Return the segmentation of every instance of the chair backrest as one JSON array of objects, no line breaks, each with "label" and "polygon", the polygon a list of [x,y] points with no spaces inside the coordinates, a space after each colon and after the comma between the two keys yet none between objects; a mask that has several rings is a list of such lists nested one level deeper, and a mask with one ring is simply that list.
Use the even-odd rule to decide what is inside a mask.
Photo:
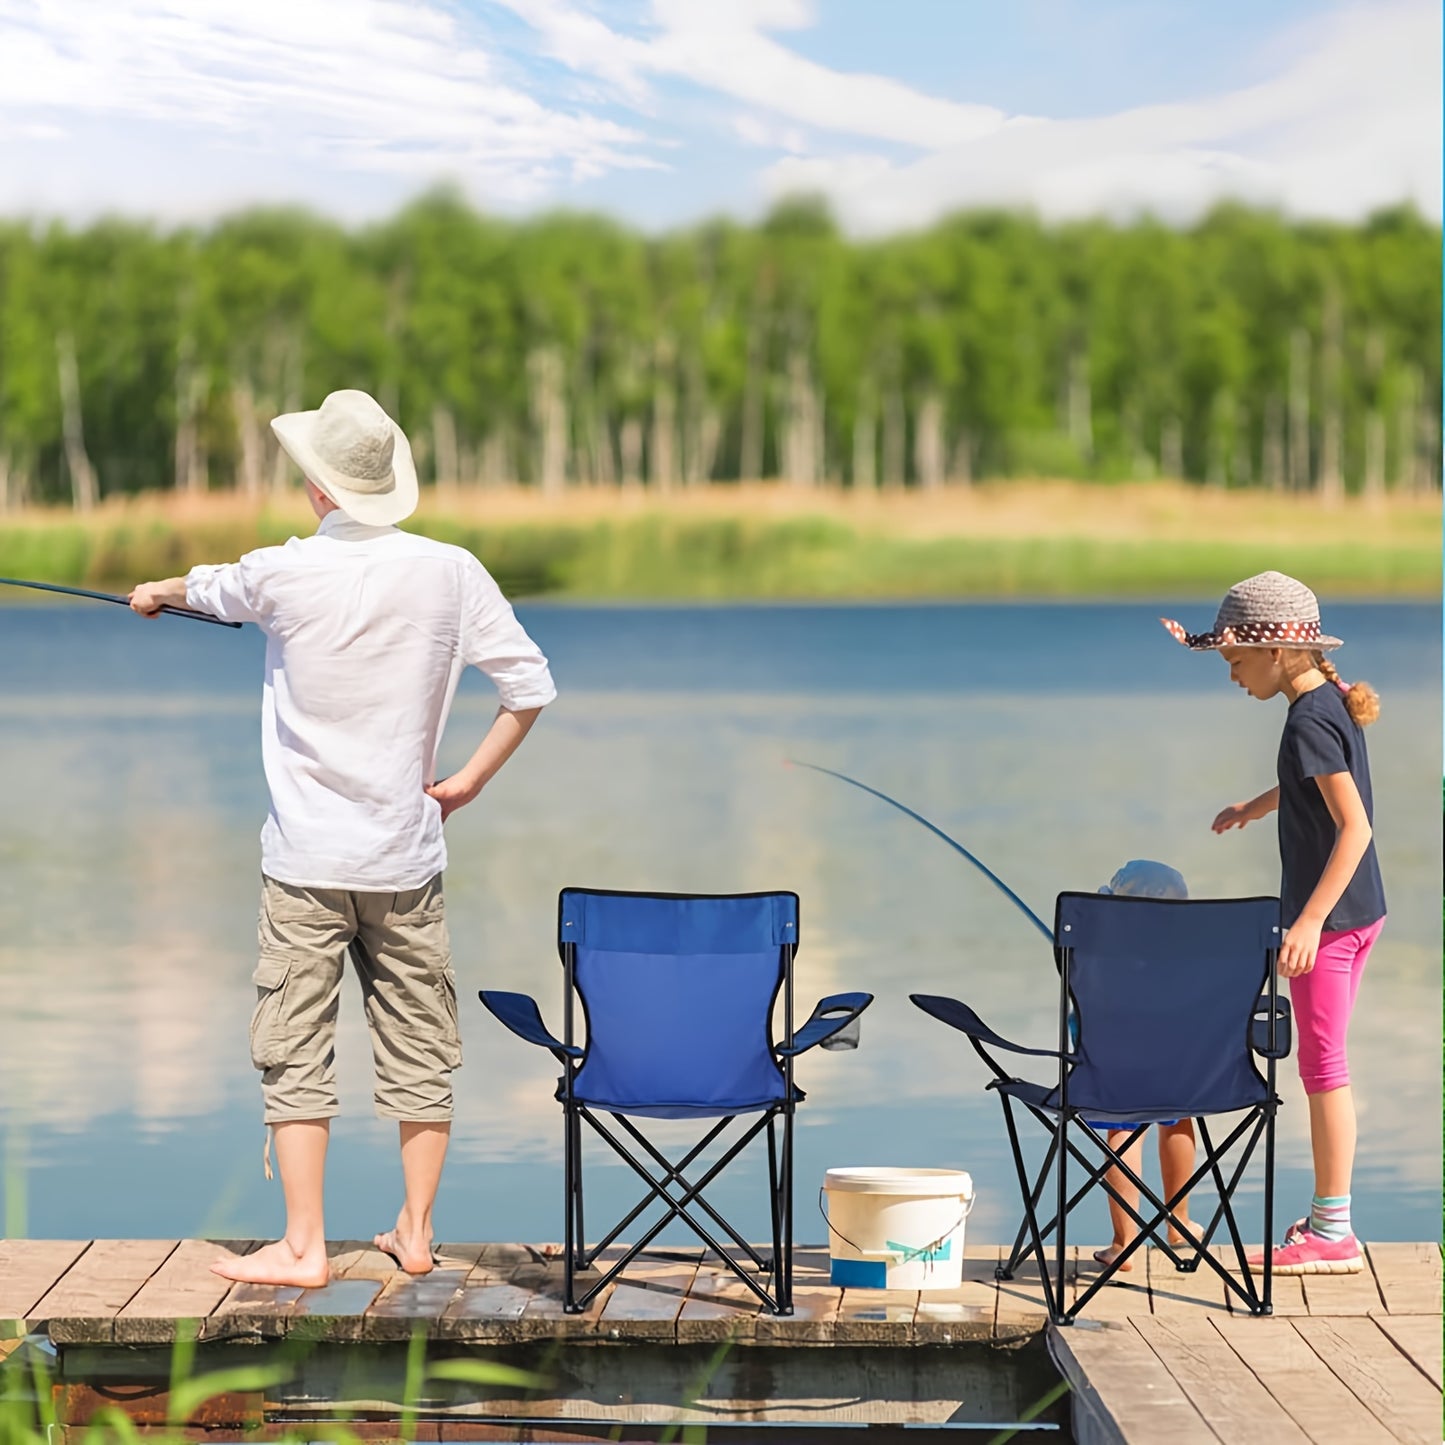
[{"label": "chair backrest", "polygon": [[573,1084],[576,1097],[662,1117],[717,1114],[764,1106],[785,1096],[785,1081],[772,1049],[771,1014],[780,988],[791,994],[791,962],[798,938],[798,897],[793,893],[685,896],[566,889],[559,900],[559,948],[587,1017],[586,1056]]},{"label": "chair backrest", "polygon": [[1109,1113],[1150,1110],[1175,1110],[1180,1117],[1228,1111],[1262,1101],[1267,1083],[1256,1066],[1250,1044],[1251,1024],[1259,999],[1272,988],[1272,951],[1280,948],[1279,901],[1275,898],[1176,901],[1064,892],[1056,902],[1055,941],[1076,1009],[1077,1037],[1068,1084],[1068,1103]]}]

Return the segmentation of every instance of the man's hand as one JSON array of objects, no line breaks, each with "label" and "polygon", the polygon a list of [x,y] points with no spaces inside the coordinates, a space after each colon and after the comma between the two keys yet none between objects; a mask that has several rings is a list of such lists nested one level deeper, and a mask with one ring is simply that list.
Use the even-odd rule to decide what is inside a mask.
[{"label": "man's hand", "polygon": [[437,801],[441,805],[443,823],[455,811],[473,801],[481,792],[483,785],[470,781],[464,772],[437,781],[424,789],[427,795]]},{"label": "man's hand", "polygon": [[133,588],[128,597],[130,607],[139,615],[149,618],[159,617],[162,606],[187,607],[186,587],[184,578],[170,578],[165,580],[140,584]]},{"label": "man's hand", "polygon": [[1291,978],[1303,975],[1313,969],[1320,944],[1321,925],[1301,915],[1286,931],[1278,962],[1278,972],[1282,977]]}]

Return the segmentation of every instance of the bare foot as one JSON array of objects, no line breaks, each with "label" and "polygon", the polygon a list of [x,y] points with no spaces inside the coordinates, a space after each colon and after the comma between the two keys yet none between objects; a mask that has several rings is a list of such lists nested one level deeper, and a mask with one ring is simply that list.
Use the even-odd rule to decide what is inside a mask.
[{"label": "bare foot", "polygon": [[[1095,1251],[1093,1255],[1095,1262],[1104,1267],[1109,1267],[1122,1252],[1125,1246],[1117,1241],[1108,1246]],[[1132,1258],[1123,1262],[1118,1268],[1120,1272],[1130,1272],[1133,1267]]]},{"label": "bare foot", "polygon": [[374,1247],[395,1259],[399,1268],[411,1275],[418,1276],[430,1273],[435,1266],[429,1235],[406,1233],[400,1223],[395,1229],[374,1235]]},{"label": "bare foot", "polygon": [[319,1243],[314,1249],[299,1254],[283,1239],[244,1256],[223,1256],[211,1265],[211,1271],[222,1277],[241,1282],[312,1288],[324,1286],[329,1280],[329,1267],[324,1245]]}]

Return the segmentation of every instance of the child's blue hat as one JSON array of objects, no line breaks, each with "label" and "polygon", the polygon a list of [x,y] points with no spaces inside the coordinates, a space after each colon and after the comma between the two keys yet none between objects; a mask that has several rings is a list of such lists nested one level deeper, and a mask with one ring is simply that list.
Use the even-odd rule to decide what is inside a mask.
[{"label": "child's blue hat", "polygon": [[1097,890],[1102,894],[1163,899],[1188,899],[1188,891],[1184,878],[1177,870],[1162,863],[1150,860],[1131,860],[1115,872],[1109,884]]}]

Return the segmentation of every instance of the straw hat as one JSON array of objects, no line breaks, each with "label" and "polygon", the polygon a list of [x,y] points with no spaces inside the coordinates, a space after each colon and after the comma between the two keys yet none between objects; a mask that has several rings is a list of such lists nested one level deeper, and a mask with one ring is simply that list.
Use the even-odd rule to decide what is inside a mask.
[{"label": "straw hat", "polygon": [[1160,621],[1177,641],[1194,650],[1216,650],[1224,647],[1293,648],[1326,651],[1343,646],[1342,640],[1321,632],[1319,605],[1314,593],[1300,581],[1275,571],[1267,571],[1232,586],[1221,604],[1212,631],[1190,635],[1179,623],[1166,618]]},{"label": "straw hat", "polygon": [[413,513],[418,501],[417,477],[411,450],[405,434],[370,395],[357,389],[331,392],[317,410],[279,415],[270,424],[280,443],[309,479],[351,518],[368,525],[391,525]]}]

